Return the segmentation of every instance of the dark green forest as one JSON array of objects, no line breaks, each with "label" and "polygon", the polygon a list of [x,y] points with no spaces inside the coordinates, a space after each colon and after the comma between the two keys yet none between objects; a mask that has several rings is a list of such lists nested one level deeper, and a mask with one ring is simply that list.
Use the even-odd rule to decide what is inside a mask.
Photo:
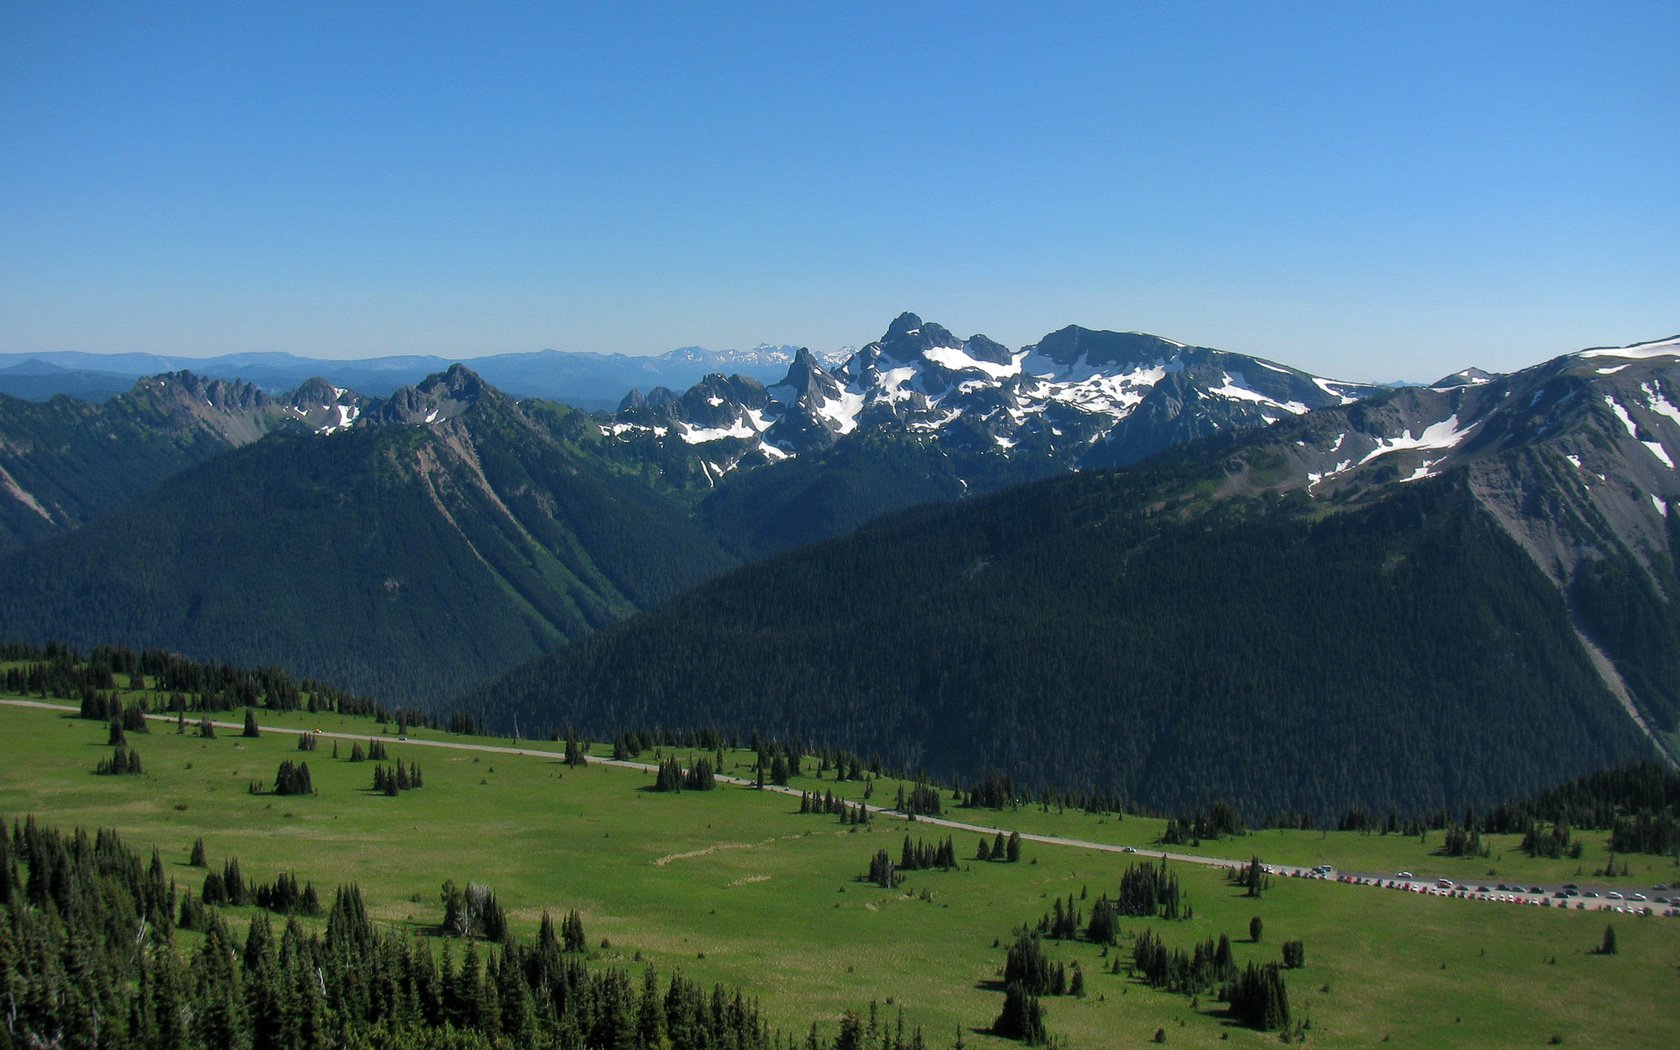
[{"label": "dark green forest", "polygon": [[[769,1029],[755,1001],[718,985],[708,990],[676,973],[662,980],[649,965],[640,973],[587,965],[582,927],[573,911],[559,929],[546,914],[535,939],[518,940],[505,932],[434,950],[427,940],[375,927],[355,886],[338,887],[323,932],[286,915],[280,930],[260,911],[241,943],[210,900],[244,904],[243,879],[230,861],[242,898],[231,898],[226,876],[208,875],[204,897],[179,896],[156,852],[146,863],[112,832],[63,834],[29,819],[0,830],[0,1048],[33,1046],[277,1050],[329,1045],[469,1049],[494,1047],[704,1050],[829,1050],[814,1028],[801,1039]],[[885,1029],[865,1046],[857,1014],[847,1012],[838,1036],[847,1050],[924,1050],[922,1032]],[[316,895],[282,876],[274,886],[252,887],[251,901],[281,913],[304,911]],[[176,938],[177,916],[204,934],[196,948],[186,949]],[[464,901],[454,900],[441,928],[453,929]]]},{"label": "dark green forest", "polygon": [[498,726],[574,725],[597,735],[627,725],[714,726],[727,732],[796,735],[884,756],[889,765],[949,781],[1001,770],[1021,784],[1118,793],[1130,803],[1167,811],[1229,798],[1253,819],[1294,812],[1330,819],[1352,805],[1379,812],[1486,806],[1650,750],[1601,684],[1573,638],[1560,594],[1452,477],[1407,486],[1379,504],[1322,518],[1304,497],[1207,501],[1185,483],[1172,454],[1150,469],[1052,480],[962,506],[905,511],[846,538],[747,567],[465,696],[462,705]]},{"label": "dark green forest", "polygon": [[363,427],[326,438],[277,434],[183,472],[112,515],[0,561],[8,586],[0,591],[0,636],[89,647],[114,640],[248,665],[274,664],[400,705],[437,701],[650,605],[733,564],[669,499],[573,450],[562,432],[568,413],[535,418],[498,399],[443,427]]}]

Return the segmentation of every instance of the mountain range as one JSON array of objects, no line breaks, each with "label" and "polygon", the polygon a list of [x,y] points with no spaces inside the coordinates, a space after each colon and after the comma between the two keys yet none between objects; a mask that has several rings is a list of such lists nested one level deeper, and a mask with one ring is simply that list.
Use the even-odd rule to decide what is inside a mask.
[{"label": "mountain range", "polygon": [[1427,387],[1390,388],[1325,379],[1270,361],[1140,334],[1064,328],[1018,350],[902,314],[880,339],[837,362],[796,350],[769,379],[711,371],[683,390],[655,383],[597,414],[508,393],[458,364],[377,398],[317,376],[285,392],[178,372],[148,378],[105,403],[0,401],[0,564],[14,584],[0,599],[0,636],[168,647],[206,658],[276,664],[402,703],[468,705],[500,727],[707,725],[824,740],[959,778],[996,769],[1066,787],[1103,787],[1151,805],[1201,804],[1228,796],[1273,813],[1424,799],[1449,806],[1486,801],[1678,741],[1680,661],[1672,506],[1680,496],[1680,341],[1584,351],[1501,377],[1469,369]]},{"label": "mountain range", "polygon": [[1677,526],[1669,511],[1680,490],[1680,340],[1573,353],[1507,376],[1463,375],[1429,388],[1388,391],[1186,444],[1124,470],[1081,472],[956,505],[900,512],[841,538],[741,569],[484,687],[464,699],[499,725],[516,713],[524,726],[677,724],[841,740],[945,777],[977,777],[990,770],[1060,787],[1102,786],[1152,806],[1201,805],[1232,797],[1271,815],[1425,801],[1449,808],[1493,803],[1512,790],[1625,757],[1675,753],[1680,727]]},{"label": "mountain range", "polygon": [[[0,393],[41,402],[61,393],[85,400],[102,400],[128,389],[136,378],[186,370],[200,376],[243,381],[274,395],[291,390],[314,378],[380,398],[446,369],[452,360],[434,356],[410,355],[344,360],[303,357],[285,353],[243,353],[200,358],[137,353],[113,354],[60,351],[29,354],[0,354]],[[653,357],[549,350],[491,355],[472,359],[475,372],[514,397],[552,399],[588,409],[612,408],[630,388],[693,384],[706,373],[725,370],[769,380],[783,375],[798,348],[765,344],[745,351],[685,347]],[[828,361],[843,361],[851,352],[846,348],[824,355]]]}]

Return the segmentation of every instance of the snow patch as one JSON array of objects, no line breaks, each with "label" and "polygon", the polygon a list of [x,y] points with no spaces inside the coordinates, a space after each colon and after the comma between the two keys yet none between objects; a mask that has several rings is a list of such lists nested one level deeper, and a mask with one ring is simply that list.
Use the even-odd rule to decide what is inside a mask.
[{"label": "snow patch", "polygon": [[1355,403],[1359,399],[1351,396],[1336,387],[1346,385],[1313,376],[1313,383],[1330,396],[1338,398],[1339,404],[1344,405]]},{"label": "snow patch", "polygon": [[1593,348],[1579,352],[1576,356],[1583,358],[1597,358],[1608,357],[1639,360],[1667,356],[1680,356],[1680,336],[1667,339],[1635,344],[1618,348]]},{"label": "snow patch", "polygon": [[1668,516],[1669,509],[1667,503],[1653,493],[1650,498],[1656,510],[1665,518]]},{"label": "snow patch", "polygon": [[1625,408],[1611,396],[1606,395],[1604,399],[1627,431],[1629,435],[1646,447],[1650,453],[1672,471],[1676,469],[1674,463],[1660,442],[1656,441],[1646,441],[1639,438],[1637,425]]},{"label": "snow patch", "polygon": [[727,428],[692,428],[680,423],[679,437],[687,444],[699,444],[729,438],[750,438],[756,436],[757,431],[753,430],[747,420],[738,418]]},{"label": "snow patch", "polygon": [[1414,439],[1409,428],[1397,439],[1379,439],[1377,447],[1367,454],[1359,461],[1361,465],[1380,456],[1397,451],[1419,449],[1450,449],[1460,443],[1477,424],[1459,430],[1459,421],[1456,413],[1447,419],[1429,426]]},{"label": "snow patch", "polygon": [[1680,408],[1669,402],[1661,391],[1653,390],[1649,384],[1641,384],[1641,388],[1647,396],[1649,406],[1651,410],[1680,424]]},{"label": "snow patch", "polygon": [[1307,406],[1299,402],[1279,402],[1245,387],[1246,379],[1240,374],[1223,373],[1223,381],[1220,387],[1209,389],[1211,394],[1229,399],[1247,401],[1270,407],[1280,408],[1294,415],[1305,414],[1308,410]]},{"label": "snow patch", "polygon": [[832,400],[821,400],[814,405],[815,410],[820,416],[834,424],[836,431],[843,435],[851,433],[857,427],[857,417],[864,404],[864,396],[860,393],[842,390],[837,398]]},{"label": "snow patch", "polygon": [[615,423],[601,428],[603,435],[616,437],[632,432],[644,432],[651,433],[658,438],[666,437],[669,428],[661,426],[650,426],[633,423]]},{"label": "snow patch", "polygon": [[1401,479],[1401,483],[1406,483],[1424,479],[1434,476],[1432,469],[1440,460],[1432,460],[1426,459],[1414,471],[1411,475]]},{"label": "snow patch", "polygon": [[1326,480],[1347,472],[1354,465],[1352,459],[1346,459],[1338,462],[1331,470],[1324,472],[1311,472],[1307,474],[1309,495],[1321,481]]},{"label": "snow patch", "polygon": [[1565,458],[1578,470],[1582,469],[1582,465],[1578,456],[1574,454],[1566,454]]},{"label": "snow patch", "polygon": [[922,353],[924,359],[953,371],[981,371],[995,379],[999,379],[1020,374],[1025,354],[1012,355],[1011,363],[1003,364],[980,360],[969,355],[964,348],[932,347]]}]

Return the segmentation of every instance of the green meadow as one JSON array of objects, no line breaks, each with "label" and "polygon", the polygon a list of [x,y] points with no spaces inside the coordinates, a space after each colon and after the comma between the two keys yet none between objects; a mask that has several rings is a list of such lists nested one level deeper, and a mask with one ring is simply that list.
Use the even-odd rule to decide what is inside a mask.
[{"label": "green meadow", "polygon": [[[728,784],[713,792],[652,793],[653,773],[598,764],[570,769],[559,760],[560,744],[518,744],[555,752],[532,757],[429,746],[425,742],[510,745],[424,730],[398,742],[395,727],[337,715],[259,712],[261,723],[382,739],[393,757],[422,766],[425,787],[393,798],[371,792],[374,764],[349,762],[350,741],[321,738],[317,752],[299,753],[297,736],[271,732],[250,740],[227,728],[208,740],[163,723],[128,738],[145,763],[142,776],[94,776],[93,766],[108,753],[105,726],[52,711],[0,705],[0,814],[68,827],[114,827],[137,850],[157,849],[177,883],[197,890],[205,871],[187,866],[193,839],[203,836],[211,868],[237,856],[247,880],[268,881],[287,870],[329,896],[337,883],[358,882],[377,921],[430,938],[441,917],[444,881],[489,883],[521,936],[534,931],[543,913],[581,912],[596,965],[654,966],[748,990],[780,1027],[800,1033],[815,1019],[831,1034],[840,1013],[876,1002],[889,1024],[897,1009],[936,1046],[1012,1045],[984,1034],[1003,1002],[996,988],[1011,930],[1050,911],[1052,897],[1112,895],[1131,857],[1029,841],[1018,864],[971,862],[978,835],[877,816],[871,828],[845,828],[832,816],[802,815],[791,797]],[[1176,949],[1228,933],[1241,963],[1277,960],[1284,939],[1304,941],[1306,967],[1285,972],[1293,1007],[1310,1043],[1337,1046],[1670,1046],[1680,1025],[1680,920],[1490,904],[1314,881],[1277,879],[1260,900],[1247,899],[1214,868],[1174,864],[1194,913],[1190,920],[1122,919],[1127,935],[1150,929]],[[1140,1045],[1162,1030],[1169,1045],[1275,1044],[1278,1037],[1231,1026],[1213,1001],[1159,992],[1109,969],[1103,949],[1083,942],[1048,942],[1049,954],[1084,971],[1087,996],[1045,999],[1048,1029],[1065,1047]],[[1531,861],[1501,839],[1487,858],[1462,862],[1432,855],[1436,843],[1414,837],[1262,831],[1201,846],[1210,855],[1477,878],[1491,868],[1514,880],[1556,879],[1603,860],[1603,842],[1594,835],[1581,861]],[[1165,822],[1032,808],[954,812],[957,819],[1074,839],[1152,847]],[[916,873],[890,892],[858,880],[877,848],[897,857],[904,833],[934,841],[953,833],[960,870]],[[308,761],[317,794],[295,798],[249,793],[252,780],[269,786],[284,759]],[[1635,856],[1628,887],[1676,879],[1671,861]],[[803,776],[794,785],[859,798],[864,785]],[[1593,955],[1608,921],[1615,925],[1619,954]],[[750,754],[728,753],[724,773],[749,776]],[[871,802],[890,805],[898,782],[878,781]],[[1253,916],[1265,924],[1259,944],[1247,940]],[[253,911],[230,909],[236,925]]]}]

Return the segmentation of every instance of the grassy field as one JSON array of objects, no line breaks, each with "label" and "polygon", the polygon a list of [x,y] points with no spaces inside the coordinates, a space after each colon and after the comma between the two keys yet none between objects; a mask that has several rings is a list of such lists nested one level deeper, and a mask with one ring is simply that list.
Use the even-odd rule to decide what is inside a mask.
[{"label": "grassy field", "polygon": [[[543,910],[579,909],[599,963],[652,964],[758,994],[775,1023],[796,1031],[877,999],[888,1017],[898,1005],[935,1045],[1007,1045],[982,1033],[1002,1004],[994,987],[1011,929],[1048,911],[1051,897],[1114,892],[1127,857],[1029,842],[1022,864],[971,864],[975,835],[955,835],[962,871],[915,874],[896,892],[856,881],[876,848],[897,855],[906,824],[879,818],[871,830],[843,829],[834,818],[797,814],[797,800],[737,787],[672,796],[649,792],[652,774],[597,765],[571,770],[555,759],[446,750],[396,738],[393,728],[339,716],[264,713],[263,723],[382,737],[394,756],[422,765],[426,787],[392,799],[371,793],[372,765],[348,762],[348,741],[300,756],[295,735],[202,739],[161,724],[129,738],[147,769],[141,777],[98,777],[90,771],[107,752],[104,726],[47,711],[0,706],[0,815],[36,817],[57,826],[116,827],[138,849],[158,848],[174,878],[197,889],[204,872],[186,866],[192,839],[203,835],[213,867],[236,855],[247,878],[266,881],[288,869],[328,894],[338,882],[359,882],[377,920],[427,936],[442,915],[438,892],[445,879],[490,883],[520,933],[533,932]],[[1294,1007],[1310,1020],[1309,1042],[1331,1045],[1478,1046],[1671,1046],[1680,1015],[1680,920],[1614,916],[1620,954],[1595,956],[1606,916],[1433,898],[1330,883],[1281,880],[1259,902],[1243,898],[1213,869],[1177,866],[1195,912],[1190,921],[1124,920],[1127,931],[1153,929],[1174,947],[1229,933],[1239,960],[1276,960],[1283,939],[1304,940],[1307,967],[1287,974]],[[1106,971],[1100,948],[1082,943],[1051,943],[1052,957],[1082,964],[1088,997],[1047,999],[1049,1029],[1069,1047],[1135,1045],[1163,1029],[1171,1045],[1276,1043],[1276,1038],[1227,1025],[1214,1002],[1161,993]],[[1414,838],[1264,831],[1205,847],[1212,854],[1434,873],[1451,869]],[[1059,836],[1146,845],[1159,835],[1161,822],[1022,809],[988,821]],[[318,794],[291,798],[247,793],[252,779],[270,783],[281,760],[307,759]],[[1563,870],[1521,858],[1504,842],[1478,864],[1527,880]],[[1665,861],[1634,857],[1637,879],[1672,874]],[[1262,943],[1247,943],[1248,920],[1264,919]],[[897,786],[880,782],[871,801],[890,802]],[[744,772],[745,755],[729,755],[725,772]],[[910,825],[910,834],[944,838],[945,831]]]}]

